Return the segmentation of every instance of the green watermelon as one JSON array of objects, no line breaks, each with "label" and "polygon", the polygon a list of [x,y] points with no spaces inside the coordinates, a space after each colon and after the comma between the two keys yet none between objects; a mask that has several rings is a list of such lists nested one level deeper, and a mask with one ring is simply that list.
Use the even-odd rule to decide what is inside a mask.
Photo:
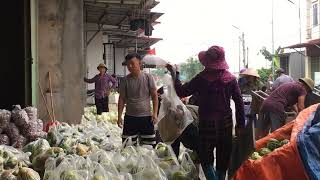
[{"label": "green watermelon", "polygon": [[259,151],[259,155],[262,156],[266,155],[272,152],[270,149],[266,148],[263,148]]},{"label": "green watermelon", "polygon": [[287,139],[285,139],[280,142],[281,146],[282,146],[289,143],[290,141]]},{"label": "green watermelon", "polygon": [[280,147],[281,147],[281,143],[276,139],[272,138],[268,141],[267,146],[267,148],[271,150],[272,151]]},{"label": "green watermelon", "polygon": [[248,158],[252,160],[257,160],[261,158],[262,158],[259,154],[258,152],[253,152],[255,153],[252,153],[250,157]]}]

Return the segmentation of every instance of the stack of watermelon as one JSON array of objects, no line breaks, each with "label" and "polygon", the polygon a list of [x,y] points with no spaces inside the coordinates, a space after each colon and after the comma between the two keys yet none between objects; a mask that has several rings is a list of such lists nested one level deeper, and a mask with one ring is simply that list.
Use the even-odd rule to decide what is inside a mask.
[{"label": "stack of watermelon", "polygon": [[270,153],[278,148],[283,146],[284,145],[289,143],[290,141],[287,139],[280,140],[282,141],[273,138],[269,139],[269,140],[267,144],[267,147],[262,148],[258,151],[260,152],[253,152],[249,158],[249,159],[253,160],[257,160]]}]

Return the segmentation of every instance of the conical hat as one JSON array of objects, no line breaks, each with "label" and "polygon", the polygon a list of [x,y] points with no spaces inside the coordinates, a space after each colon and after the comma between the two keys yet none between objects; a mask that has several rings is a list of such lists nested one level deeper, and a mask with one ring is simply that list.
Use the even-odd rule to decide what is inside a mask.
[{"label": "conical hat", "polygon": [[242,75],[253,76],[259,78],[260,78],[260,76],[257,71],[257,70],[253,68],[249,68],[247,69],[243,72],[239,74]]}]

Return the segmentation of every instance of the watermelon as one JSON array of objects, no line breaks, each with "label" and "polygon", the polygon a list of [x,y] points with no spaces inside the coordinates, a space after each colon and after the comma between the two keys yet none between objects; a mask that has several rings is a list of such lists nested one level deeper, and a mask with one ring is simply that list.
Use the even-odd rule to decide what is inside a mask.
[{"label": "watermelon", "polygon": [[276,139],[272,138],[268,141],[267,146],[267,148],[271,150],[272,151],[280,147],[281,147],[281,143]]},{"label": "watermelon", "polygon": [[259,151],[259,155],[262,156],[266,155],[272,152],[270,149],[266,148],[263,148]]},{"label": "watermelon", "polygon": [[282,146],[289,143],[290,141],[287,139],[285,139],[280,142],[281,146]]}]

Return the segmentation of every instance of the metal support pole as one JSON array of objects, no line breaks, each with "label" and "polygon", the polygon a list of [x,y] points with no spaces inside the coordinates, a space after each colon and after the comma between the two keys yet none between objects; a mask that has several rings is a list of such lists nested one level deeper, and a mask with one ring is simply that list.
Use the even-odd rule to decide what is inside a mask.
[{"label": "metal support pole", "polygon": [[239,65],[239,73],[241,70],[241,38],[239,35],[239,61],[238,59],[239,63],[238,61]]}]

